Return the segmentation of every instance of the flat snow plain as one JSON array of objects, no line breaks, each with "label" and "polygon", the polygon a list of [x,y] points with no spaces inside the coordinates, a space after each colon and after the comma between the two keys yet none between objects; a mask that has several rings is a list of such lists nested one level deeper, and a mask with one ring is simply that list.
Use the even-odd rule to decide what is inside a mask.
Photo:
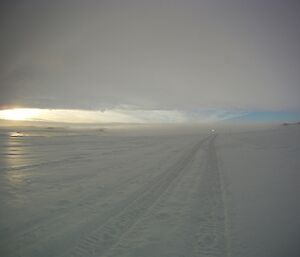
[{"label": "flat snow plain", "polygon": [[196,256],[227,257],[300,257],[300,217],[300,125],[263,130],[235,132],[226,131],[215,133],[154,133],[126,134],[105,132],[97,133],[66,133],[12,134],[8,131],[2,131],[0,137],[0,256],[7,257],[28,256],[43,257],[97,256],[134,257],[192,257]]}]

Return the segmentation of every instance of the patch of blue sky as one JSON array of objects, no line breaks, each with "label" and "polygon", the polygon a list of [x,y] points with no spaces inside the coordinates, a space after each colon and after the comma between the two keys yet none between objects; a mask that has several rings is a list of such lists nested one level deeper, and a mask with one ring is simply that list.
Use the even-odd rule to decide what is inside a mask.
[{"label": "patch of blue sky", "polygon": [[277,111],[252,111],[254,112],[249,112],[239,117],[233,118],[233,119],[238,121],[253,122],[299,122],[300,120],[300,112]]}]

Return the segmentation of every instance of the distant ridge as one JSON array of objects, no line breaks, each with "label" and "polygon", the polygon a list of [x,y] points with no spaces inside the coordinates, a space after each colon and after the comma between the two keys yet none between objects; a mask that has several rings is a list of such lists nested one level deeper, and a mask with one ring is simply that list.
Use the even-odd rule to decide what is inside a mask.
[{"label": "distant ridge", "polygon": [[282,126],[286,126],[295,125],[300,125],[300,120],[299,122],[291,123],[286,123],[288,122],[282,123]]}]

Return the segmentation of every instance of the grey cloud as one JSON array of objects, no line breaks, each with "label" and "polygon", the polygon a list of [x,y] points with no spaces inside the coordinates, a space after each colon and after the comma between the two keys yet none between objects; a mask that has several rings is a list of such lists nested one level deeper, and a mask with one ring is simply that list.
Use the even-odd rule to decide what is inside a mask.
[{"label": "grey cloud", "polygon": [[34,1],[7,1],[2,3],[0,33],[3,40],[0,44],[0,106],[14,105],[30,107],[90,109],[113,108],[125,105],[143,109],[161,109],[192,110],[196,108],[208,108],[253,110],[300,110],[299,60],[300,31],[299,4],[295,1],[240,1],[236,0],[202,1],[145,1],[141,0],[105,1]]}]

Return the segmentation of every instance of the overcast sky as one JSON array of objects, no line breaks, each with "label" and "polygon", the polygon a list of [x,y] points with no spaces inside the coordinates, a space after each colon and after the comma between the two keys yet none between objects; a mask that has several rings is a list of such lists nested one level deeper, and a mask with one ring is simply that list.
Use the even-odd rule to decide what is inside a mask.
[{"label": "overcast sky", "polygon": [[115,108],[119,109],[156,110],[192,112],[199,110],[278,111],[300,111],[300,50],[300,2],[288,0],[181,0],[169,1],[147,0],[107,0],[91,1],[41,0],[31,1],[2,0],[0,5],[0,108],[4,108],[16,106],[41,108],[102,110]]}]

